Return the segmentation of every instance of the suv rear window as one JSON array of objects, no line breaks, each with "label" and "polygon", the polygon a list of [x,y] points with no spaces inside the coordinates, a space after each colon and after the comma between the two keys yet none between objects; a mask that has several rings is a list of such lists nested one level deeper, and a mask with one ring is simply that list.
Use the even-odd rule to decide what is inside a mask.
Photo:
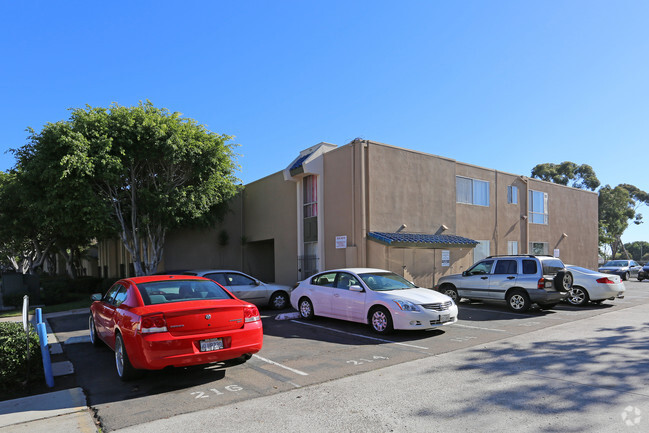
[{"label": "suv rear window", "polygon": [[560,271],[564,269],[565,267],[562,261],[558,259],[549,259],[541,261],[543,268],[543,275],[556,275]]}]

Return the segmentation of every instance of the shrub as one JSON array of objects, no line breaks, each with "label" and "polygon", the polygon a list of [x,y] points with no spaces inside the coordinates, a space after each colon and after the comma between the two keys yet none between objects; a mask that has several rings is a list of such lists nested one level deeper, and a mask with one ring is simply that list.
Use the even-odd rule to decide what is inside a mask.
[{"label": "shrub", "polygon": [[29,339],[30,350],[29,373],[29,382],[27,382],[27,362],[26,358],[27,338],[22,323],[8,322],[0,322],[0,397],[4,398],[5,396],[14,395],[31,384],[44,381],[44,376],[39,338],[34,328],[30,326]]},{"label": "shrub", "polygon": [[27,292],[19,292],[21,293],[4,294],[3,297],[3,302],[5,306],[11,306],[17,308],[21,308],[23,304],[23,300],[24,296],[28,294]]}]

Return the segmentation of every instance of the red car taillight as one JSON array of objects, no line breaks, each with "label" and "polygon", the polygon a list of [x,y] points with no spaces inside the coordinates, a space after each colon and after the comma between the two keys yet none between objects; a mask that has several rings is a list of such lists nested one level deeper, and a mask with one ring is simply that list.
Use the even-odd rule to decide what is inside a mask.
[{"label": "red car taillight", "polygon": [[614,281],[613,281],[607,277],[603,277],[596,280],[597,283],[610,284],[614,284]]},{"label": "red car taillight", "polygon": [[246,323],[253,322],[261,320],[259,311],[258,311],[257,307],[244,307],[244,319]]},{"label": "red car taillight", "polygon": [[144,334],[149,333],[168,332],[166,321],[162,313],[156,313],[158,314],[153,314],[142,317],[140,324],[140,332]]},{"label": "red car taillight", "polygon": [[537,288],[540,289],[548,288],[552,288],[553,285],[552,280],[547,279],[543,278],[540,278],[537,283]]}]

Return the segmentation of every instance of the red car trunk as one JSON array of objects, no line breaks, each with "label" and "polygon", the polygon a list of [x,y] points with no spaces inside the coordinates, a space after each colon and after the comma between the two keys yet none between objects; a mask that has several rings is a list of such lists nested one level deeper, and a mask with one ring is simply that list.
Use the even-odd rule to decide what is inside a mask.
[{"label": "red car trunk", "polygon": [[238,329],[242,328],[244,323],[244,318],[243,307],[239,305],[237,306],[227,306],[207,307],[199,309],[183,310],[163,313],[167,323],[168,331],[175,336],[180,336],[190,334],[210,333]]}]

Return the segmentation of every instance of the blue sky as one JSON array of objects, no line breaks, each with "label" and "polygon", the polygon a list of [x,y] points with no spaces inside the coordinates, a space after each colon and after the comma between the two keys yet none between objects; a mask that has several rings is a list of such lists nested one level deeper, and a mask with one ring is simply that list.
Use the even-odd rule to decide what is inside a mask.
[{"label": "blue sky", "polygon": [[[322,141],[343,145],[357,137],[422,151],[512,173],[528,175],[536,163],[569,161],[590,164],[603,184],[629,183],[649,192],[647,145],[649,134],[649,2],[643,1],[359,1],[213,1],[9,2],[0,2],[0,95],[0,171],[14,166],[14,158],[4,150],[25,145],[28,125],[38,130],[46,123],[69,118],[67,109],[86,106],[131,105],[146,99],[206,125],[212,131],[237,137],[241,181],[247,183],[283,169],[301,150]],[[627,229],[623,241],[649,240],[649,209],[642,207],[647,223]]]}]

